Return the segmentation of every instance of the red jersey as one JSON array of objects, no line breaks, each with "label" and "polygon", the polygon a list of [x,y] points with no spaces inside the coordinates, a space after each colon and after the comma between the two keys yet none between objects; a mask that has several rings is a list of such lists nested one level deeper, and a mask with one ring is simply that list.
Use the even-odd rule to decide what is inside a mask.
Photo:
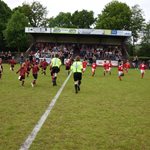
[{"label": "red jersey", "polygon": [[44,69],[46,69],[48,65],[49,64],[45,61],[42,61],[41,63],[41,67]]},{"label": "red jersey", "polygon": [[146,69],[146,65],[144,64],[140,64],[140,70],[145,70]]},{"label": "red jersey", "polygon": [[30,68],[30,62],[29,61],[25,61],[26,68]]},{"label": "red jersey", "polygon": [[92,69],[96,69],[97,65],[96,63],[92,63]]},{"label": "red jersey", "polygon": [[108,63],[104,63],[103,66],[105,70],[109,69],[109,64]]},{"label": "red jersey", "polygon": [[15,59],[12,59],[8,62],[12,65],[15,65],[16,63]]},{"label": "red jersey", "polygon": [[108,68],[111,68],[112,67],[112,63],[108,63]]},{"label": "red jersey", "polygon": [[124,65],[125,70],[126,69],[129,69],[130,67],[130,63],[126,62]]},{"label": "red jersey", "polygon": [[118,71],[123,71],[123,65],[119,65],[121,66],[118,66]]},{"label": "red jersey", "polygon": [[22,67],[16,72],[18,73],[19,71],[20,75],[21,76],[26,76],[24,75],[28,72],[27,71],[26,67]]},{"label": "red jersey", "polygon": [[83,68],[86,68],[87,66],[87,61],[83,61],[82,64]]},{"label": "red jersey", "polygon": [[34,65],[32,68],[32,74],[37,74],[39,70],[39,69],[38,65]]}]

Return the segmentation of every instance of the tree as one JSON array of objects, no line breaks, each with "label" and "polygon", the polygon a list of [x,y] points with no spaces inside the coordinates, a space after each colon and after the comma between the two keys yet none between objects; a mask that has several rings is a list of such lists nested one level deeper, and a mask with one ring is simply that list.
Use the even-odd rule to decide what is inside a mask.
[{"label": "tree", "polygon": [[144,26],[144,22],[145,20],[143,16],[143,12],[139,5],[134,5],[136,6],[133,6],[131,10],[132,12],[131,20],[130,27],[131,32],[132,30],[132,34],[133,40],[132,38],[133,44],[134,47],[135,44],[133,43],[138,42],[137,41],[139,37],[138,34],[142,29]]},{"label": "tree", "polygon": [[4,33],[5,40],[7,41],[8,46],[16,49],[19,51],[23,49],[23,48],[27,48],[28,46],[28,37],[25,33],[25,27],[28,26],[28,20],[23,13],[18,12],[20,11],[15,11],[15,12],[12,16],[10,20],[8,22],[5,30]]},{"label": "tree", "polygon": [[73,27],[80,28],[90,28],[92,24],[93,25],[95,21],[95,20],[93,11],[81,10],[83,11],[75,11],[72,15],[72,20],[71,18]]},{"label": "tree", "polygon": [[6,23],[7,25],[8,20],[11,16],[11,9],[6,5],[8,4],[6,4],[2,1],[0,0],[0,49],[5,48],[5,43],[3,34],[3,30],[7,29],[6,28]]},{"label": "tree", "polygon": [[41,2],[33,1],[33,3],[31,5],[26,3],[23,3],[23,5],[18,7],[14,9],[14,13],[17,9],[18,10],[22,13],[24,13],[24,15],[28,18],[29,22],[29,25],[34,27],[47,26],[47,17],[46,19],[47,13],[47,8],[45,7],[41,4],[39,3]]},{"label": "tree", "polygon": [[96,28],[107,29],[126,30],[128,30],[130,27],[131,14],[132,14],[130,9],[128,5],[125,3],[120,2],[116,1],[111,1],[113,2],[108,3],[105,7],[101,14],[98,15],[98,18],[96,22]]},{"label": "tree", "polygon": [[150,20],[146,25],[144,29],[144,35],[142,39],[141,46],[139,53],[140,56],[149,56],[150,58]]},{"label": "tree", "polygon": [[67,13],[60,12],[55,18],[50,18],[49,21],[49,26],[52,27],[58,27],[71,28],[72,26],[71,17],[71,13],[67,12]]}]

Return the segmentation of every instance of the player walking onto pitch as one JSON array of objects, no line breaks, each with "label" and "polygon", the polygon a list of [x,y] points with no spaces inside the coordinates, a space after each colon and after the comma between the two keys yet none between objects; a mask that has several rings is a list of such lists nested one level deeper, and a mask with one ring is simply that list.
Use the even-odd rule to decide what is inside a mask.
[{"label": "player walking onto pitch", "polygon": [[32,67],[32,74],[34,79],[31,83],[31,85],[33,88],[36,84],[36,81],[38,77],[39,67],[38,66],[38,62],[36,63],[34,63]]},{"label": "player walking onto pitch", "polygon": [[106,74],[107,72],[108,74],[109,70],[109,66],[106,60],[104,60],[104,65],[103,63],[104,71],[104,77]]},{"label": "player walking onto pitch", "polygon": [[74,62],[71,67],[72,72],[73,71],[74,85],[75,89],[75,93],[79,93],[77,92],[80,91],[80,87],[82,78],[82,70],[83,68],[81,60],[80,62],[80,57],[78,56],[76,56],[76,58]]},{"label": "player walking onto pitch", "polygon": [[57,75],[60,70],[60,68],[61,64],[62,64],[60,59],[58,57],[60,56],[57,54],[56,53],[54,58],[52,58],[50,66],[51,73],[53,86],[56,86],[57,85],[56,81],[57,79]]},{"label": "player walking onto pitch", "polygon": [[124,62],[124,68],[126,72],[127,74],[130,67],[130,64],[128,59],[125,64]]},{"label": "player walking onto pitch", "polygon": [[28,73],[26,66],[26,65],[27,64],[23,63],[20,68],[16,73],[19,73],[20,74],[18,78],[22,83],[21,85],[24,86],[25,78],[25,74]]},{"label": "player walking onto pitch", "polygon": [[124,76],[123,68],[123,64],[124,63],[120,62],[118,68],[118,77],[121,82],[122,80],[122,78],[120,77]]},{"label": "player walking onto pitch", "polygon": [[94,60],[91,67],[92,67],[92,76],[96,75],[95,74],[95,71],[97,67],[96,61]]},{"label": "player walking onto pitch", "polygon": [[10,70],[13,71],[14,71],[14,67],[16,63],[16,61],[13,56],[12,59],[9,61],[10,65]]},{"label": "player walking onto pitch", "polygon": [[68,57],[65,63],[66,70],[68,71],[68,76],[70,73],[70,68],[72,64],[72,58],[70,58]]},{"label": "player walking onto pitch", "polygon": [[142,80],[144,77],[145,72],[146,68],[145,62],[143,61],[140,65],[141,77]]},{"label": "player walking onto pitch", "polygon": [[2,59],[0,57],[0,80],[2,77],[3,68],[2,63]]},{"label": "player walking onto pitch", "polygon": [[83,69],[83,74],[86,70],[87,64],[87,60],[85,58],[82,63]]},{"label": "player walking onto pitch", "polygon": [[42,69],[42,74],[46,75],[46,71],[48,64],[46,61],[45,57],[43,61],[41,61],[40,66]]},{"label": "player walking onto pitch", "polygon": [[109,61],[108,64],[108,73],[111,75],[112,64],[110,59]]}]

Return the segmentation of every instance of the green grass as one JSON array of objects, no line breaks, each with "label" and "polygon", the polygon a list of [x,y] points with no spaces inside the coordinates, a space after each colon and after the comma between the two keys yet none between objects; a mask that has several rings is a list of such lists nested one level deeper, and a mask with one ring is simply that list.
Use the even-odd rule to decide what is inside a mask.
[{"label": "green grass", "polygon": [[[128,74],[123,77],[123,81],[119,81],[117,77],[117,72],[116,68],[112,70],[112,75],[110,76],[103,77],[102,68],[97,68],[95,77],[91,77],[91,68],[89,67],[83,76],[82,84],[80,93],[76,94],[75,95],[72,75],[56,103],[50,115],[38,134],[30,149],[33,150],[98,150],[150,150],[150,108],[149,110],[150,102],[150,93],[149,89],[150,85],[150,71],[147,70],[144,79],[140,79],[140,71],[131,69]],[[3,78],[0,82],[0,150],[14,150],[19,149],[21,145],[25,140],[45,110],[67,76],[63,66],[58,78],[58,87],[52,87],[51,83],[51,79],[49,75],[49,71],[47,71],[47,76],[39,75],[37,87],[32,88],[30,84],[32,80],[32,76],[26,79],[25,87],[21,87],[16,75],[14,72],[10,72],[9,67],[5,64],[4,69]]]}]

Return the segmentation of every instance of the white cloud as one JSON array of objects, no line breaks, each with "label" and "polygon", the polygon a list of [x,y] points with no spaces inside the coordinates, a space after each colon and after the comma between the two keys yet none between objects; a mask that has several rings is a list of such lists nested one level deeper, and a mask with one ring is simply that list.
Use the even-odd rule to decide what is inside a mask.
[{"label": "white cloud", "polygon": [[[46,6],[49,13],[48,12],[48,17],[50,17],[55,16],[59,14],[59,12],[70,12],[72,13],[77,10],[83,10],[81,9],[92,10],[95,14],[95,16],[100,13],[104,9],[105,5],[112,1],[110,0],[101,1],[99,0],[69,0],[36,0],[38,1],[45,6]],[[144,11],[146,21],[149,21],[150,19],[150,10],[149,12],[150,1],[148,0],[120,0],[120,2],[124,2],[131,7],[132,6],[136,5],[134,4],[139,4],[141,9]],[[10,8],[14,8],[20,5],[22,5],[23,2],[27,2],[30,3],[34,1],[32,0],[4,0],[5,4],[6,2]]]}]

